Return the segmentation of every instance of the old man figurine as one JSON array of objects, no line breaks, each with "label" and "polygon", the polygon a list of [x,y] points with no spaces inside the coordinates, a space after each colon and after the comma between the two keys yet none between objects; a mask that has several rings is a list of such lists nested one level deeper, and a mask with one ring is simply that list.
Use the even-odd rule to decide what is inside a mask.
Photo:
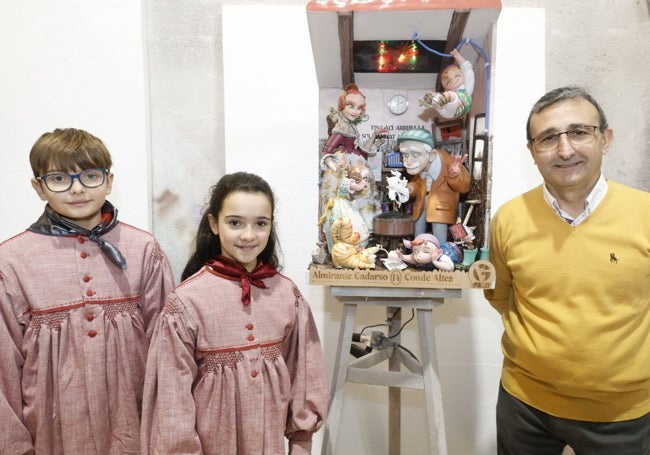
[{"label": "old man figurine", "polygon": [[425,129],[412,129],[404,132],[397,140],[403,163],[407,173],[415,177],[406,185],[413,200],[413,217],[415,221],[415,235],[428,232],[429,222],[431,227],[430,232],[442,242],[446,242],[448,235],[448,225],[456,223],[460,194],[467,193],[470,188],[470,177],[469,173],[463,164],[467,159],[467,155],[462,156],[452,156],[446,151],[434,148],[435,143],[431,132]]}]

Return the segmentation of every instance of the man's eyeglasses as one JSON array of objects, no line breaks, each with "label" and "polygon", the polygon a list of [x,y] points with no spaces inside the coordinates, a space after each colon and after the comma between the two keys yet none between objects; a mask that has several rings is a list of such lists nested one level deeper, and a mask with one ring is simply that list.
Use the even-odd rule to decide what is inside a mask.
[{"label": "man's eyeglasses", "polygon": [[565,131],[541,135],[533,138],[531,142],[533,143],[537,151],[544,152],[555,150],[559,144],[561,135],[566,134],[568,141],[574,146],[579,146],[586,145],[592,142],[595,136],[598,126],[585,125],[581,125]]},{"label": "man's eyeglasses", "polygon": [[47,188],[53,192],[65,192],[71,188],[75,179],[79,180],[82,185],[87,188],[95,188],[101,186],[105,181],[108,170],[101,168],[95,168],[91,169],[87,169],[76,174],[72,174],[56,172],[43,175],[36,179],[44,182]]}]

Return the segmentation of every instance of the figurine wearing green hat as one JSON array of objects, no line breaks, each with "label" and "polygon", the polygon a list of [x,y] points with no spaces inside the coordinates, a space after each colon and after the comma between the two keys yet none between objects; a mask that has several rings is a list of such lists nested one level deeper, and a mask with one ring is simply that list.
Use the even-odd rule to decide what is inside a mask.
[{"label": "figurine wearing green hat", "polygon": [[456,223],[458,213],[459,195],[468,192],[470,188],[470,178],[469,173],[463,164],[469,156],[453,156],[443,150],[435,149],[435,143],[431,132],[425,129],[409,129],[399,136],[397,140],[403,163],[407,173],[415,177],[408,184],[409,195],[414,199],[413,210],[413,217],[415,221],[415,235],[421,234],[428,231],[429,224],[431,224],[431,233],[443,243],[447,240],[448,225]]}]

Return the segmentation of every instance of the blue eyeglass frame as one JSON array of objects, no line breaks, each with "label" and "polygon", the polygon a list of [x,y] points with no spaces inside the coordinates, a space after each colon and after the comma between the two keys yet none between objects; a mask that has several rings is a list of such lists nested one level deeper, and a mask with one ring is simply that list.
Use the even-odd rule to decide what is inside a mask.
[{"label": "blue eyeglass frame", "polygon": [[[105,168],[90,168],[79,172],[75,174],[71,174],[63,172],[55,172],[43,175],[37,178],[37,180],[42,181],[50,192],[59,193],[67,191],[71,188],[74,183],[75,179],[79,181],[82,186],[88,188],[96,188],[100,186],[105,183],[107,174],[108,174],[109,170]],[[59,175],[61,174],[67,174],[71,178],[70,184],[66,189],[60,190],[52,190],[49,186],[47,182],[47,178],[55,175]],[[83,183],[80,176],[84,173],[90,171],[102,171],[103,179],[101,183],[95,186],[89,186]]]}]

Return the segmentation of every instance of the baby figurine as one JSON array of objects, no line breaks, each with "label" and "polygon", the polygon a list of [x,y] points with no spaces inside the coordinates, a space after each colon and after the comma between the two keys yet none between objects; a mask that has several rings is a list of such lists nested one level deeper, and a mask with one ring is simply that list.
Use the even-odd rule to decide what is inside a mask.
[{"label": "baby figurine", "polygon": [[331,251],[331,256],[333,264],[336,268],[365,269],[375,268],[376,254],[379,249],[378,247],[360,248],[356,246],[359,240],[359,232],[354,232],[352,222],[348,216],[340,216],[334,222],[331,228],[334,245]]},{"label": "baby figurine", "polygon": [[444,89],[444,92],[430,92],[424,95],[423,99],[419,100],[421,105],[427,107],[433,107],[440,116],[446,119],[454,119],[463,117],[468,113],[471,107],[474,84],[475,79],[472,64],[463,58],[461,54],[454,48],[451,53],[457,64],[450,65],[445,68],[440,75],[441,84]]},{"label": "baby figurine", "polygon": [[404,238],[404,245],[408,248],[412,250],[412,254],[403,254],[400,250],[396,250],[399,258],[409,264],[419,267],[432,267],[440,270],[453,271],[455,267],[452,259],[441,249],[439,240],[433,235],[428,233],[418,235],[412,242]]}]

